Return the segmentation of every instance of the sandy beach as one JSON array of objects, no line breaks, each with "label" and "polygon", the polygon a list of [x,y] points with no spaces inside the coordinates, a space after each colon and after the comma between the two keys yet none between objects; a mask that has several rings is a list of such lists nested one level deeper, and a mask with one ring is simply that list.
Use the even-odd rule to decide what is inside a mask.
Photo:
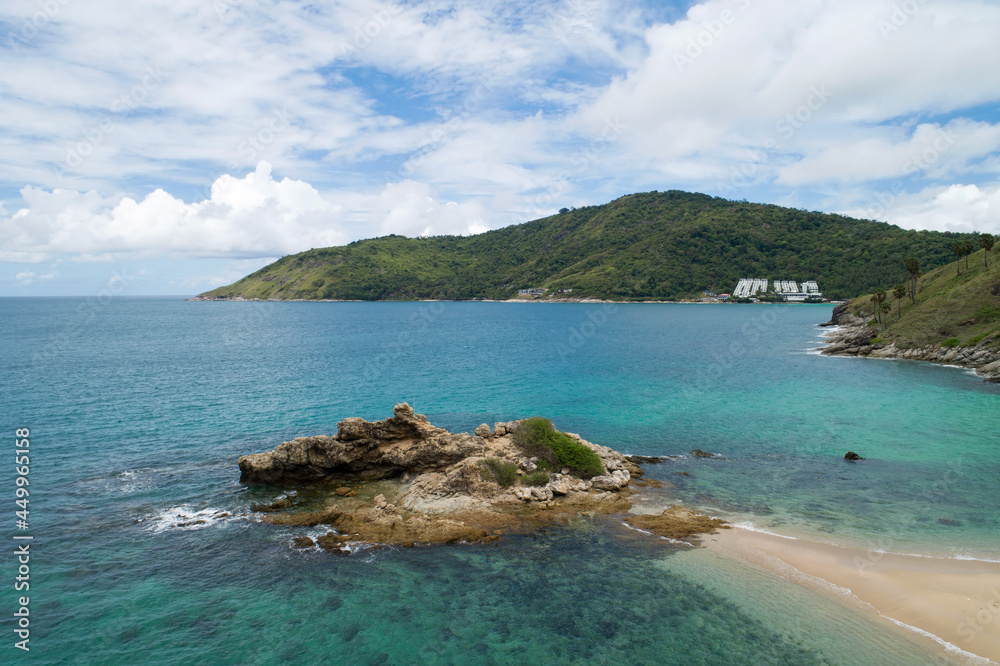
[{"label": "sandy beach", "polygon": [[915,631],[933,635],[941,647],[956,656],[958,648],[974,663],[1000,662],[1000,563],[884,553],[831,545],[799,538],[790,538],[736,527],[706,538],[704,543],[719,554],[745,561],[768,570],[796,583],[852,603]]}]

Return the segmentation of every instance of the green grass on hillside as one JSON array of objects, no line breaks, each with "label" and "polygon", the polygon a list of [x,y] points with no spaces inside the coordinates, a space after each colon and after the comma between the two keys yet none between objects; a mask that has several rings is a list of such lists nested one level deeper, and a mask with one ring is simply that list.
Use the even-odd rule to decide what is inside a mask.
[{"label": "green grass on hillside", "polygon": [[[961,259],[961,275],[956,271],[956,262],[934,269],[918,279],[917,302],[913,305],[907,295],[898,301],[889,290],[887,302],[891,307],[891,312],[885,316],[884,326],[879,328],[879,338],[894,340],[897,346],[908,348],[937,344],[948,346],[986,346],[1000,349],[1000,246],[996,246],[989,254],[990,267],[984,267],[984,250],[979,250],[968,257],[968,269],[965,259]],[[870,315],[873,310],[870,294],[850,301],[853,312]],[[901,305],[902,318],[897,317]]]},{"label": "green grass on hillside", "polygon": [[908,231],[885,223],[674,191],[627,195],[605,205],[587,207],[469,237],[442,236],[426,238],[384,237],[287,256],[231,285],[205,293],[210,297],[367,300],[511,298],[520,287],[571,288],[574,296],[613,299],[680,299],[698,295],[702,290],[728,292],[744,277],[796,280],[815,279],[829,298],[847,298],[906,277],[901,265],[902,258],[915,255],[926,268],[940,266],[950,259],[952,242],[972,236],[928,231]]}]

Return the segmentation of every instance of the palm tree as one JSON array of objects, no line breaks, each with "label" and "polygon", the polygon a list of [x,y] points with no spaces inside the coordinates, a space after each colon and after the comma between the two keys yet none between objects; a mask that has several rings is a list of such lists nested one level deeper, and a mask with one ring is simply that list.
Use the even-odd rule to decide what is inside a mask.
[{"label": "palm tree", "polygon": [[871,295],[871,300],[874,305],[874,311],[876,322],[880,324],[882,323],[881,316],[883,312],[882,306],[887,296],[886,292],[883,290],[878,290]]},{"label": "palm tree", "polygon": [[893,294],[897,300],[898,306],[898,312],[897,319],[901,318],[901,304],[902,298],[906,295],[907,291],[906,287],[901,283],[895,286],[893,290]]},{"label": "palm tree", "polygon": [[978,240],[979,244],[984,250],[984,265],[988,267],[988,254],[994,245],[995,239],[993,235],[988,233],[979,234]]},{"label": "palm tree", "polygon": [[957,258],[957,275],[960,275],[961,258],[963,250],[963,243],[960,241],[956,241],[952,246],[953,253]]},{"label": "palm tree", "polygon": [[974,250],[974,245],[970,240],[962,241],[962,254],[965,258],[967,271],[969,267],[968,264],[968,258]]},{"label": "palm tree", "polygon": [[915,304],[916,286],[916,282],[921,273],[918,259],[914,257],[910,257],[903,260],[904,267],[910,275],[909,281],[911,302]]}]

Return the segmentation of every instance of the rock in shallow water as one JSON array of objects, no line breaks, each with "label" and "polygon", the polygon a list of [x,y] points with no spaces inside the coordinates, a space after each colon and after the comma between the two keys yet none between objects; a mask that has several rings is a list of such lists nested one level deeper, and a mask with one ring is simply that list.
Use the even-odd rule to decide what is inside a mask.
[{"label": "rock in shallow water", "polygon": [[695,449],[688,453],[691,457],[705,458],[711,458],[718,457],[718,454],[711,453],[703,451],[699,449]]},{"label": "rock in shallow water", "polygon": [[730,529],[729,525],[723,520],[702,515],[681,506],[674,506],[668,508],[658,515],[637,515],[626,517],[625,522],[632,526],[669,539],[693,542],[702,534],[713,534],[719,529]]},{"label": "rock in shallow water", "polygon": [[401,403],[394,408],[394,416],[379,422],[368,422],[358,418],[349,418],[339,423],[337,437],[322,436],[298,438],[280,445],[270,452],[247,455],[240,458],[241,482],[279,484],[318,481],[337,476],[355,476],[368,480],[394,477],[408,471],[419,473],[454,463],[483,451],[483,440],[465,433],[454,434],[431,425],[420,415],[416,415],[407,403]]},{"label": "rock in shallow water", "polygon": [[[586,441],[571,432],[565,434],[595,452],[607,472],[588,480],[567,473],[552,473],[544,486],[521,485],[515,476],[513,485],[490,471],[513,470],[530,455],[509,435],[519,422],[497,423],[492,436],[484,423],[475,435],[455,434],[433,426],[404,403],[396,406],[393,417],[375,423],[353,418],[340,422],[337,436],[304,437],[281,444],[272,451],[240,458],[241,481],[281,484],[337,480],[323,508],[311,513],[300,511],[279,512],[283,503],[257,507],[269,511],[260,518],[265,522],[290,526],[327,526],[335,530],[315,540],[322,549],[343,554],[346,542],[409,545],[417,543],[491,542],[506,531],[580,514],[591,515],[623,512],[631,509],[629,481],[643,471],[619,452]],[[295,547],[307,547],[313,540],[303,537],[294,541]]]}]

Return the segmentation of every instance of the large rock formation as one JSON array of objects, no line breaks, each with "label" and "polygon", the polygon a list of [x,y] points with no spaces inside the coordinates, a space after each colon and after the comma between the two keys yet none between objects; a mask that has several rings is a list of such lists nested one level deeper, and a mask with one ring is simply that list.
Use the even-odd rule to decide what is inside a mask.
[{"label": "large rock formation", "polygon": [[394,408],[394,417],[372,423],[356,417],[339,422],[337,436],[305,437],[282,443],[272,451],[244,456],[239,459],[242,482],[277,484],[311,482],[342,477],[355,477],[372,480],[398,476],[405,472],[420,473],[441,468],[485,451],[485,443],[481,437],[461,433],[453,434],[429,424],[425,416],[415,413],[407,403],[401,403]]},{"label": "large rock formation", "polygon": [[560,514],[625,512],[631,508],[629,482],[643,471],[619,452],[588,442],[572,432],[565,435],[597,454],[605,473],[583,479],[566,468],[543,473],[538,458],[529,457],[512,437],[520,422],[496,423],[492,433],[487,425],[478,426],[476,435],[454,433],[435,427],[405,403],[395,406],[393,417],[375,423],[352,417],[339,423],[337,435],[299,438],[279,445],[272,451],[239,458],[242,482],[278,485],[329,482],[330,491],[325,507],[299,507],[285,495],[272,504],[256,504],[251,508],[261,514],[262,521],[293,526],[326,525],[334,530],[316,542],[324,548],[340,548],[349,541],[410,545],[420,542],[482,541],[495,539],[507,529],[517,529],[545,512],[547,519]]}]

